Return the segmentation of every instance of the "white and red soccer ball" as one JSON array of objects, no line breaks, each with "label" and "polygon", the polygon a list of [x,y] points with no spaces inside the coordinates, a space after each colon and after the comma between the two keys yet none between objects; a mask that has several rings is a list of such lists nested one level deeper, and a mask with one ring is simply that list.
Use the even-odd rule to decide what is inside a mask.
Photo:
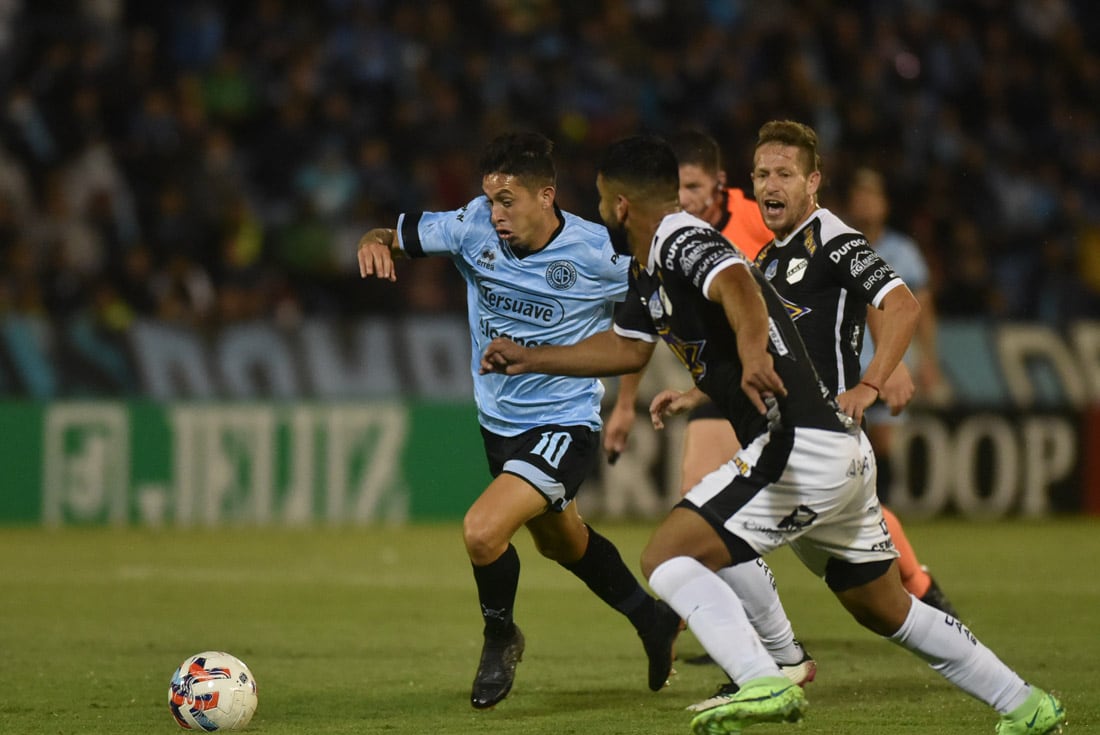
[{"label": "white and red soccer ball", "polygon": [[174,673],[169,687],[169,708],[176,722],[184,729],[211,732],[222,730],[233,731],[243,729],[252,718],[258,703],[256,681],[245,663],[231,654],[218,651],[206,651],[190,657],[183,662]]}]

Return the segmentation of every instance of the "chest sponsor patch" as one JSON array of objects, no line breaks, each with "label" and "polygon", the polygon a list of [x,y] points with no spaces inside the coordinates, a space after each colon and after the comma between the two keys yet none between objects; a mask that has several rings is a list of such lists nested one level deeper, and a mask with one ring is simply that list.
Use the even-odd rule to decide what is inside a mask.
[{"label": "chest sponsor patch", "polygon": [[478,283],[480,302],[484,309],[500,316],[539,326],[554,326],[560,323],[564,317],[564,305],[555,298],[522,290],[508,285],[492,281],[483,280]]}]

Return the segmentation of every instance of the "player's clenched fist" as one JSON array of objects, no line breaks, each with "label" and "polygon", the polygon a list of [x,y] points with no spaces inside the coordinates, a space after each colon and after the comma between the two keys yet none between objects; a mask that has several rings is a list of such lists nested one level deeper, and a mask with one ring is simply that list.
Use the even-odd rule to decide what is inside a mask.
[{"label": "player's clenched fist", "polygon": [[528,349],[506,338],[498,337],[493,340],[484,351],[480,363],[480,373],[484,374],[493,372],[511,375],[528,372],[526,361]]}]

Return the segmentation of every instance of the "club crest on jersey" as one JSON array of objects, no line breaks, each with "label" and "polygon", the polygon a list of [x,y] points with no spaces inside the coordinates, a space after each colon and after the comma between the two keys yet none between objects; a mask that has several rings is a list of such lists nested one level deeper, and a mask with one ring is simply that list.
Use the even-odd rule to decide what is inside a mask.
[{"label": "club crest on jersey", "polygon": [[475,262],[477,266],[489,270],[495,270],[495,251],[490,248],[485,248],[477,258]]},{"label": "club crest on jersey", "polygon": [[795,284],[802,280],[806,272],[808,265],[808,260],[801,258],[794,258],[789,262],[786,273],[786,279],[789,284]]},{"label": "club crest on jersey", "polygon": [[778,261],[772,261],[767,267],[765,272],[765,276],[770,282],[774,278],[777,272],[778,268]]},{"label": "club crest on jersey", "polygon": [[562,260],[552,262],[548,267],[545,278],[548,284],[553,288],[557,290],[566,290],[572,287],[576,282],[578,277],[576,269],[572,263]]}]

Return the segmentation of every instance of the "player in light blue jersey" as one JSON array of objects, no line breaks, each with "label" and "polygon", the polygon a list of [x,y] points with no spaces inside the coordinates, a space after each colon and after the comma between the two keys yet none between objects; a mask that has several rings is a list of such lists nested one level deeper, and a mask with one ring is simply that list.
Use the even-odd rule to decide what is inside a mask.
[{"label": "player in light blue jersey", "polygon": [[463,530],[484,620],[484,645],[470,700],[475,709],[491,708],[509,694],[525,640],[512,618],[521,563],[510,538],[526,525],[540,552],[578,576],[605,602],[626,616],[637,630],[648,657],[648,685],[655,692],[664,686],[671,671],[673,643],[681,625],[679,615],[647,593],[623,562],[615,546],[583,522],[573,498],[598,458],[602,386],[597,380],[538,375],[479,374],[480,354],[494,338],[504,336],[522,344],[572,344],[609,328],[614,304],[625,296],[629,258],[615,254],[605,228],[559,210],[555,203],[555,177],[551,140],[534,133],[501,135],[488,146],[480,161],[483,195],[456,211],[404,213],[394,229],[372,229],[359,242],[360,275],[396,280],[393,256],[421,257],[440,254],[451,258],[466,281],[475,396],[492,481],[466,513]]},{"label": "player in light blue jersey", "polygon": [[479,357],[493,337],[506,336],[522,344],[571,344],[610,326],[614,304],[625,296],[628,258],[618,256],[611,249],[605,228],[558,209],[551,202],[544,208],[554,226],[547,244],[534,251],[509,244],[514,235],[491,220],[492,204],[482,195],[455,212],[405,213],[398,218],[397,237],[400,248],[409,256],[444,255],[451,257],[466,281],[475,392],[482,427],[507,437],[547,424],[583,425],[597,431],[601,428],[600,405],[603,389],[600,381],[533,375],[517,380],[477,374]]}]

